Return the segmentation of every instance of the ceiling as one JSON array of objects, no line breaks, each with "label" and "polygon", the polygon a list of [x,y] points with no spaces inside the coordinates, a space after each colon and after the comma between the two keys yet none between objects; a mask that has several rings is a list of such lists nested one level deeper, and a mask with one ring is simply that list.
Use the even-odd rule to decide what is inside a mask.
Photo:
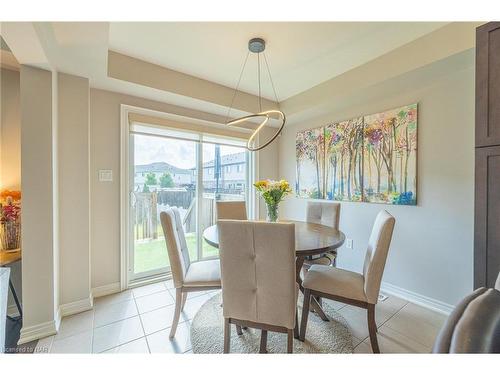
[{"label": "ceiling", "polygon": [[[264,38],[267,44],[266,52],[277,94],[280,102],[342,74],[434,31],[448,23],[422,22],[325,22],[304,23],[292,22],[242,23],[205,22],[201,23],[151,22],[51,22],[19,23],[3,23],[2,34],[19,62],[47,69],[47,64],[58,71],[89,78],[91,87],[124,93],[210,113],[226,116],[228,104],[181,94],[174,89],[161,89],[124,79],[112,78],[108,71],[108,51],[114,51],[179,72],[231,88],[230,95],[237,82],[247,51],[247,43],[250,38],[257,36]],[[256,95],[258,91],[255,55],[251,55],[240,86],[240,90]],[[274,100],[271,84],[263,71],[262,90],[264,97]],[[35,43],[27,42],[28,36],[37,39]]]},{"label": "ceiling", "polygon": [[[253,37],[263,37],[266,41],[266,53],[279,101],[286,99],[386,53],[447,24],[445,23],[422,22],[302,22],[236,23],[208,22],[199,23],[152,22],[111,22],[109,29],[109,48],[118,52],[230,87],[235,87],[247,52],[247,41]],[[240,86],[241,90],[254,94],[258,94],[257,75],[257,56],[251,53]],[[274,100],[274,95],[265,69],[262,75],[262,93],[266,98]]]}]

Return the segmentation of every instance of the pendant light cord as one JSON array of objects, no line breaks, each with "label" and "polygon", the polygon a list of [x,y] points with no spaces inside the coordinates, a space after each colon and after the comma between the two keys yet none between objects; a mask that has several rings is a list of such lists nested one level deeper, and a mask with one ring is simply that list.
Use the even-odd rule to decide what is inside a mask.
[{"label": "pendant light cord", "polygon": [[229,119],[231,109],[232,109],[234,102],[236,96],[238,91],[239,87],[243,74],[245,67],[246,66],[250,51],[248,51],[243,65],[241,70],[239,78],[235,89],[233,95],[229,108],[227,113],[225,122],[227,123]]},{"label": "pendant light cord", "polygon": [[260,53],[257,54],[258,60],[257,58],[258,66],[258,96],[259,102],[258,100],[259,106],[259,112],[262,112],[262,107],[261,88],[261,81],[260,62]]},{"label": "pendant light cord", "polygon": [[269,66],[265,52],[262,54],[264,55],[264,59],[268,73],[271,84],[274,94],[277,106],[280,107],[278,97],[275,88],[273,80],[271,75]]}]

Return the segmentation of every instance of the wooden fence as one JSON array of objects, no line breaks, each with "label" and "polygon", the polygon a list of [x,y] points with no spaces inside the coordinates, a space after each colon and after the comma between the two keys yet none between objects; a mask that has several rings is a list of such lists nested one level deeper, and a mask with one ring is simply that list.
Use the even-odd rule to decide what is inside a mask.
[{"label": "wooden fence", "polygon": [[[145,193],[141,192],[134,192],[135,232],[134,237],[136,240],[149,239],[157,239],[162,230],[159,220],[158,209],[158,205],[166,205],[185,209],[186,213],[183,220],[184,229],[186,233],[192,232],[196,231],[196,199],[194,191],[180,191],[171,190]],[[200,217],[202,229],[215,224],[215,197],[205,196],[201,205],[202,209]]]}]

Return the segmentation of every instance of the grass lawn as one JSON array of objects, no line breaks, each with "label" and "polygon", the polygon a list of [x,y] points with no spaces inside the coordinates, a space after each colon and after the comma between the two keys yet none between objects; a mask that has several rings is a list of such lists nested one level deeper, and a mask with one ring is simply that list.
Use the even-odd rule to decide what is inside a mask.
[{"label": "grass lawn", "polygon": [[[137,243],[135,245],[134,268],[135,273],[145,272],[153,269],[167,267],[169,263],[166,246],[164,238],[160,238],[160,239]],[[191,261],[197,261],[196,235],[193,233],[188,233],[186,236],[186,240],[189,251]],[[211,246],[203,240],[202,250],[203,257],[207,257],[218,256],[218,249]]]}]

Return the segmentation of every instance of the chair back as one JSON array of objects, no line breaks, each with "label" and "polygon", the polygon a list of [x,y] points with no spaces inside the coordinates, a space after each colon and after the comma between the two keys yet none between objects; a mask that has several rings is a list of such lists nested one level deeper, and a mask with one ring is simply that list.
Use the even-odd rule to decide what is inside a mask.
[{"label": "chair back", "polygon": [[245,201],[216,201],[216,212],[217,220],[221,219],[234,220],[247,220],[247,216],[246,205]]},{"label": "chair back", "polygon": [[223,313],[224,317],[264,324],[279,326],[293,329],[295,322],[296,300],[295,253],[295,229],[293,223],[272,223],[230,220],[219,220],[218,224],[223,304]]},{"label": "chair back", "polygon": [[189,267],[190,263],[189,253],[182,224],[182,220],[179,211],[175,206],[160,213],[160,218],[165,238],[174,286],[178,288],[182,286],[184,282],[184,278]]},{"label": "chair back", "polygon": [[306,214],[306,218],[307,222],[312,223],[320,224],[331,227],[335,229],[339,228],[340,209],[341,207],[340,203],[332,202],[324,202],[308,201],[307,204]]},{"label": "chair back", "polygon": [[365,258],[363,270],[364,282],[364,289],[368,302],[373,304],[377,303],[381,282],[391,241],[395,222],[395,218],[383,209],[377,216],[369,239],[368,246]]}]

